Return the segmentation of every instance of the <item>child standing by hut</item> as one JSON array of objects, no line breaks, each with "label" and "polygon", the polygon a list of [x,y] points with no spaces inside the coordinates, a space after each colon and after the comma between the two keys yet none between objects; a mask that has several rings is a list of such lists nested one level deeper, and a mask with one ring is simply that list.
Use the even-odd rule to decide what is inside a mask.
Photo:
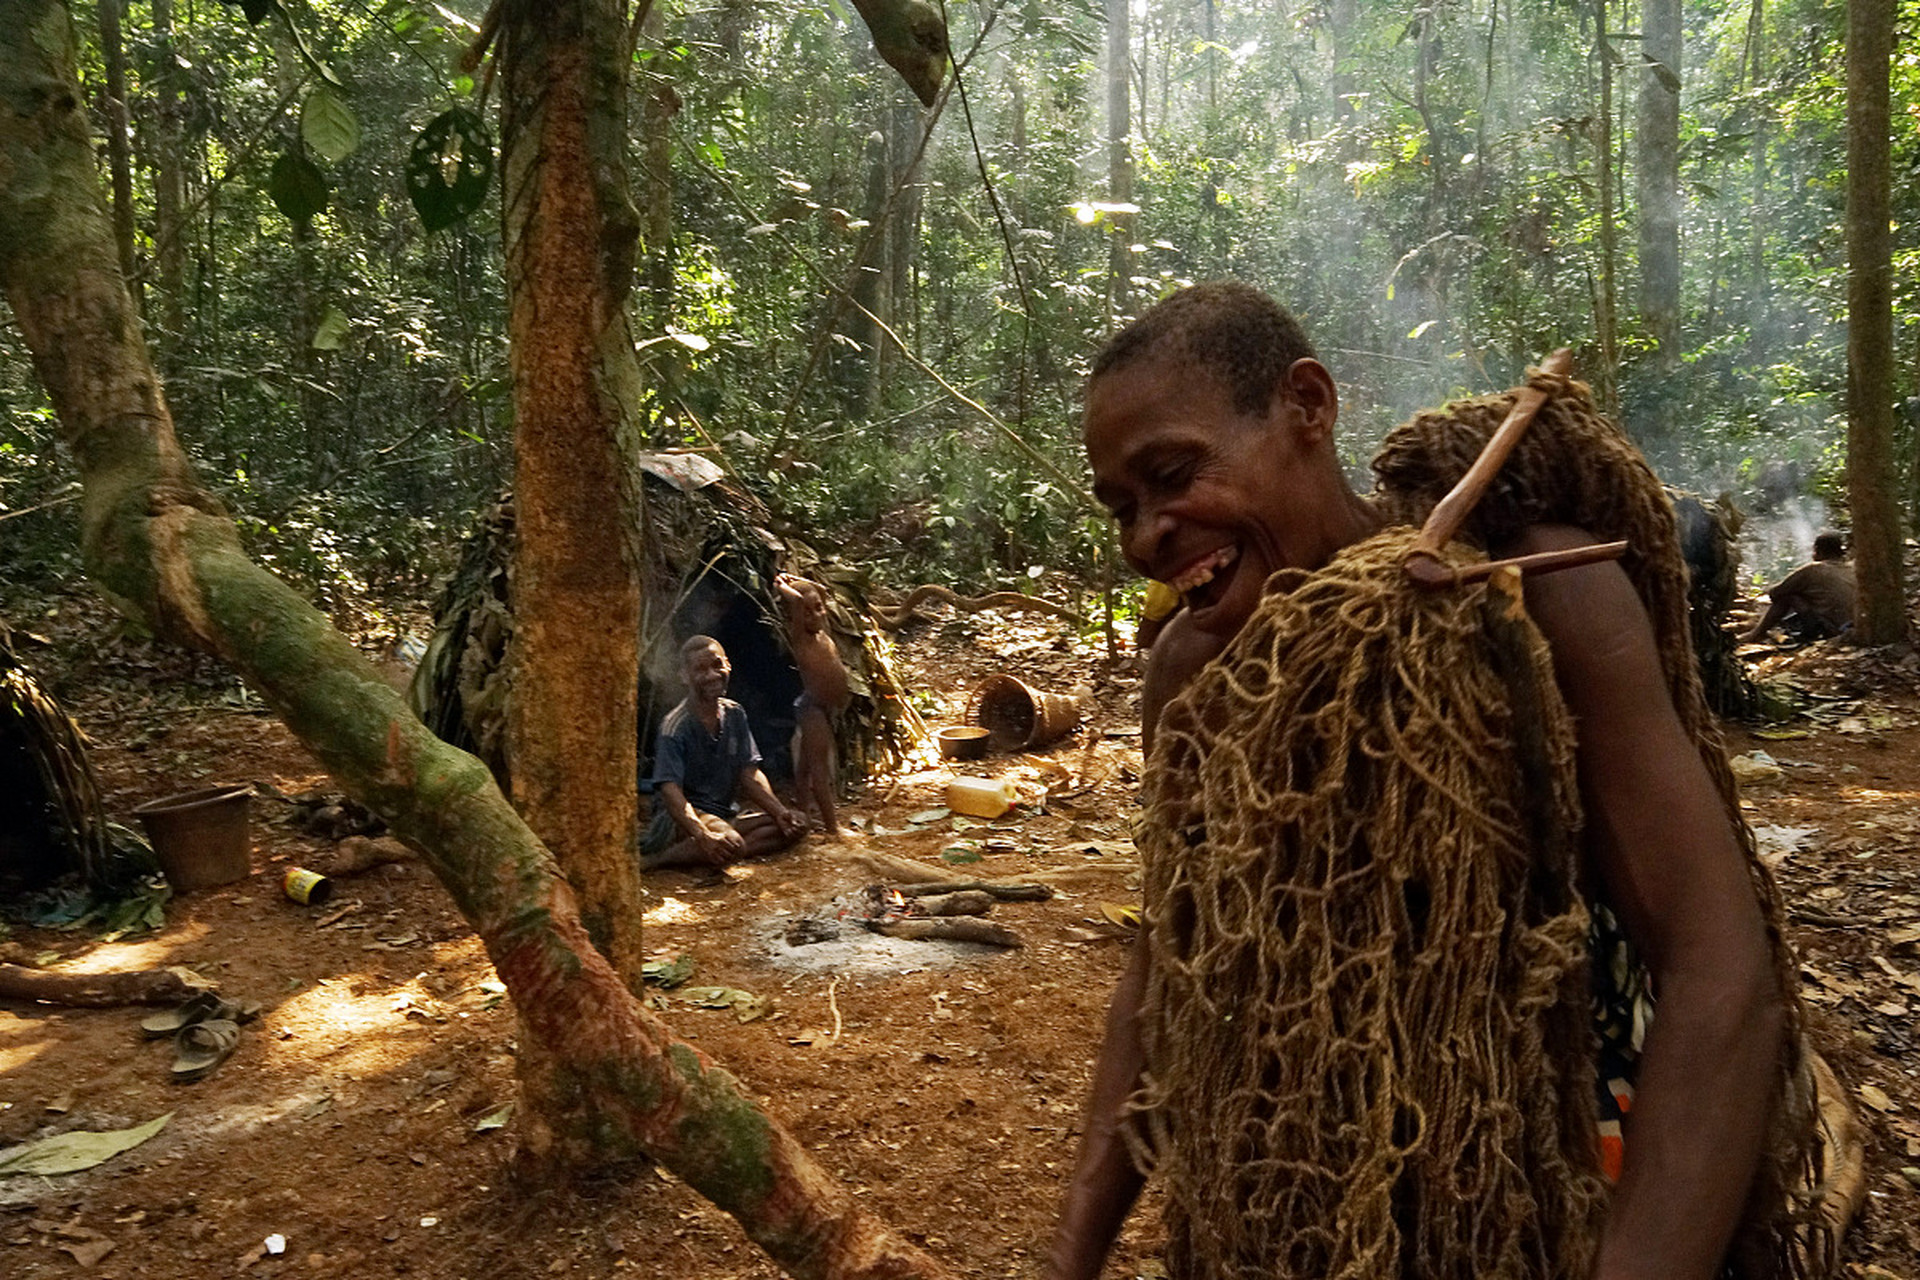
[{"label": "child standing by hut", "polygon": [[825,591],[816,583],[789,574],[780,574],[775,583],[785,610],[790,649],[804,688],[795,705],[797,734],[793,755],[796,789],[800,808],[815,807],[825,834],[838,839],[843,833],[837,822],[834,721],[850,703],[850,681],[828,628]]}]

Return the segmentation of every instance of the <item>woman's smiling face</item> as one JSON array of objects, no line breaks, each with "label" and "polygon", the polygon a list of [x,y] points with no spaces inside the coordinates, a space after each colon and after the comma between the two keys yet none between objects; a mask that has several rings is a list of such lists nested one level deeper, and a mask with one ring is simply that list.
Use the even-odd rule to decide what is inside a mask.
[{"label": "woman's smiling face", "polygon": [[1236,412],[1227,389],[1212,371],[1154,358],[1101,373],[1088,388],[1083,435],[1095,480],[1094,493],[1120,523],[1123,553],[1136,570],[1179,589],[1198,630],[1223,637],[1234,635],[1256,607],[1268,575],[1281,568],[1317,568],[1331,551],[1317,535],[1316,513],[1345,489],[1335,470],[1333,492],[1311,456],[1315,440],[1331,430],[1333,384],[1316,362],[1300,361],[1316,370],[1308,401],[1323,388],[1329,401],[1323,414],[1282,386],[1262,414]]}]

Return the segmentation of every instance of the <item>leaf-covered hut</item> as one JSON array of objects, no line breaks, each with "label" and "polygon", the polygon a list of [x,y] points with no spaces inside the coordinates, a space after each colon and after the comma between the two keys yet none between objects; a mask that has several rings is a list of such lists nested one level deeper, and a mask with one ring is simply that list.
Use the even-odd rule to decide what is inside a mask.
[{"label": "leaf-covered hut", "polygon": [[77,726],[37,680],[17,652],[9,629],[0,621],[0,901],[8,901],[76,873],[89,887],[100,888],[110,879],[112,853],[100,791]]},{"label": "leaf-covered hut", "polygon": [[[850,677],[853,701],[837,726],[841,779],[858,778],[900,764],[926,731],[886,657],[888,642],[870,614],[863,571],[836,564],[790,533],[775,533],[776,523],[761,501],[701,454],[674,452],[641,457],[640,544],[644,550],[640,721],[641,777],[648,777],[659,719],[684,695],[679,676],[679,644],[694,634],[711,635],[725,647],[734,668],[728,696],[744,705],[771,776],[787,776],[799,676],[791,658],[774,579],[783,572],[804,576],[826,587],[832,635]],[[436,603],[434,635],[413,679],[409,700],[434,733],[484,759],[504,786],[507,780],[506,711],[512,680],[504,661],[513,628],[510,563],[513,528],[512,498],[508,494],[488,509],[463,549],[458,567]]]}]

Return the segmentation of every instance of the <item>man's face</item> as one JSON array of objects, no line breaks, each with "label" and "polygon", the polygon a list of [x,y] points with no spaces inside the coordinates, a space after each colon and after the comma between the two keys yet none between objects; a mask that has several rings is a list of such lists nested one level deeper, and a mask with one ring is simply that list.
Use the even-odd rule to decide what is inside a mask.
[{"label": "man's face", "polygon": [[1257,606],[1266,577],[1281,567],[1316,567],[1293,525],[1314,484],[1296,429],[1299,411],[1283,388],[1263,415],[1237,413],[1226,389],[1209,372],[1184,370],[1167,361],[1150,359],[1100,375],[1088,388],[1083,436],[1095,480],[1094,493],[1119,521],[1123,553],[1134,568],[1179,590],[1198,630],[1221,637],[1233,636]]},{"label": "man's face", "polygon": [[686,681],[691,691],[704,700],[713,701],[725,694],[732,669],[723,649],[716,644],[704,647],[687,658],[684,671]]}]

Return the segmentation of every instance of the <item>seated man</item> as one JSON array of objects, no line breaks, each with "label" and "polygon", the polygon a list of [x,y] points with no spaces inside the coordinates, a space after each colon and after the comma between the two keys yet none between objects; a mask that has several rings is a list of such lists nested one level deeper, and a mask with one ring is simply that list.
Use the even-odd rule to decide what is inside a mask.
[{"label": "seated man", "polygon": [[1780,624],[1797,644],[1844,634],[1852,627],[1856,596],[1855,568],[1846,561],[1842,535],[1828,530],[1815,537],[1812,562],[1798,568],[1768,592],[1769,604],[1762,616],[1740,639],[1744,642],[1759,641],[1770,628]]},{"label": "seated man", "polygon": [[[742,706],[724,697],[731,670],[724,648],[713,638],[697,634],[681,646],[687,697],[664,716],[655,749],[656,807],[640,843],[642,870],[679,866],[723,867],[740,859],[779,852],[793,845],[805,830],[804,818],[777,800],[759,766],[761,759]],[[760,811],[740,814],[737,798],[744,798]]]}]

